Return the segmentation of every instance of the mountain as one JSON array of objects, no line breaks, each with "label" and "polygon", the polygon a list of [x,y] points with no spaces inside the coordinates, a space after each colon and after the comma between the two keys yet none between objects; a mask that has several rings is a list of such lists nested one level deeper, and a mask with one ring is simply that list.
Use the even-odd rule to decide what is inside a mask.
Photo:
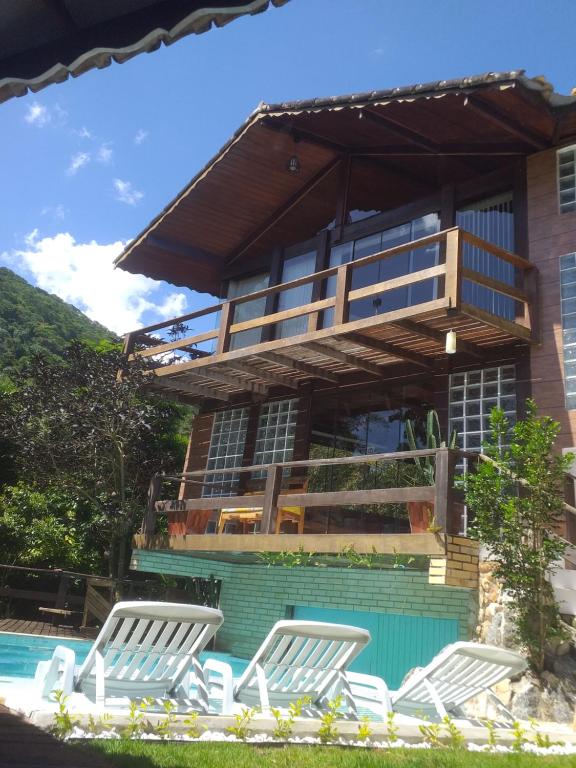
[{"label": "mountain", "polygon": [[7,268],[0,267],[0,374],[10,375],[11,370],[20,366],[33,355],[39,352],[59,357],[63,348],[68,342],[74,339],[97,341],[104,339],[117,340],[117,336],[100,324],[91,320],[75,307],[63,301],[58,297],[30,284]]}]

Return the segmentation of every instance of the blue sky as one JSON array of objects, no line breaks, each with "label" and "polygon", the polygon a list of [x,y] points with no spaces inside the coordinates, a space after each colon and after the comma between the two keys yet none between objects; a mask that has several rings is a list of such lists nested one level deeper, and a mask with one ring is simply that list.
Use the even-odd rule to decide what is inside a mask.
[{"label": "blue sky", "polygon": [[576,84],[576,2],[572,0],[435,0],[404,0],[400,4],[384,0],[292,0],[284,7],[239,20],[200,36],[190,36],[173,45],[0,105],[0,169],[0,264],[9,266],[32,282],[63,297],[118,333],[199,307],[212,299],[111,269],[111,260],[173,197],[211,157],[261,100],[271,102],[376,89],[522,67],[531,75],[545,74],[559,92],[568,93]]}]

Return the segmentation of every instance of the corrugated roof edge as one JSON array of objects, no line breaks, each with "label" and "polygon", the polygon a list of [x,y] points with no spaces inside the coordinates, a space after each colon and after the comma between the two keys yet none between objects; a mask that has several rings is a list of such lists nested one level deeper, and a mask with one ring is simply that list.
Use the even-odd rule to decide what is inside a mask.
[{"label": "corrugated roof edge", "polygon": [[550,107],[576,105],[576,98],[555,93],[552,85],[542,76],[532,78],[526,77],[524,68],[501,73],[490,72],[478,75],[452,79],[339,96],[318,98],[270,104],[261,101],[252,112],[222,147],[209,161],[156,217],[132,240],[115,260],[114,264],[121,267],[123,261],[138,243],[144,239],[196,184],[222,157],[236,140],[255,122],[265,116],[299,111],[340,108],[390,100],[448,94],[452,91],[462,92],[492,85],[499,87],[518,83],[530,90],[538,91]]},{"label": "corrugated roof edge", "polygon": [[76,77],[94,68],[103,68],[109,66],[112,62],[121,63],[141,53],[154,51],[163,43],[167,46],[190,34],[201,34],[210,30],[212,26],[222,27],[234,20],[245,15],[253,15],[266,11],[271,3],[275,8],[286,4],[290,0],[254,0],[234,7],[214,7],[199,9],[188,15],[170,29],[156,28],[139,40],[128,46],[115,48],[96,48],[88,51],[68,65],[58,63],[37,77],[28,79],[8,77],[0,80],[0,103],[14,97],[24,96],[29,92],[35,93],[49,85],[66,81],[70,77]]}]

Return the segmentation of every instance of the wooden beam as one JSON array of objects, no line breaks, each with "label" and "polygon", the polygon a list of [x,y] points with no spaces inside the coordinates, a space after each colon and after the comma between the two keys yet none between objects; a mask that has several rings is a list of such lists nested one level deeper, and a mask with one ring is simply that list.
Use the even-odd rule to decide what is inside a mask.
[{"label": "wooden beam", "polygon": [[287,368],[304,373],[310,376],[328,381],[332,383],[338,384],[340,379],[336,374],[326,371],[320,367],[301,360],[299,360],[273,352],[267,352],[256,355],[260,358]]},{"label": "wooden beam", "polygon": [[[444,349],[446,333],[429,327],[424,324],[407,319],[392,323],[397,327],[433,341],[438,342]],[[457,349],[479,359],[485,359],[485,354],[475,344],[463,340],[457,337]]]},{"label": "wooden beam", "polygon": [[416,146],[418,146],[430,153],[434,154],[437,149],[437,144],[427,137],[413,129],[409,128],[402,122],[387,115],[385,116],[369,108],[363,108],[361,112],[364,118],[381,126],[393,135]]},{"label": "wooden beam", "polygon": [[209,379],[223,383],[235,388],[241,389],[255,394],[264,395],[268,395],[268,386],[253,382],[234,375],[217,370],[214,367],[209,366],[190,373],[196,376]]},{"label": "wooden beam", "polygon": [[527,153],[525,147],[517,144],[495,143],[489,144],[448,144],[436,145],[433,151],[411,146],[383,145],[356,148],[350,153],[355,157],[424,157],[429,156],[462,158],[471,157],[512,157],[523,156]]},{"label": "wooden beam", "polygon": [[346,335],[347,339],[354,343],[372,350],[381,351],[393,356],[416,364],[429,370],[433,370],[433,366],[432,361],[419,353],[404,349],[396,344],[391,343],[371,337],[365,336],[359,333],[353,333]]},{"label": "wooden beam", "polygon": [[379,365],[366,361],[359,357],[342,351],[326,345],[315,342],[310,342],[306,344],[306,349],[313,351],[340,362],[367,372],[382,379],[383,373]]},{"label": "wooden beam", "polygon": [[292,125],[274,118],[265,118],[260,121],[260,125],[270,130],[287,135],[293,138],[295,143],[301,141],[323,147],[339,153],[346,152],[348,148],[347,145],[331,140],[315,132],[301,128],[296,128]]},{"label": "wooden beam", "polygon": [[239,246],[235,253],[228,261],[227,267],[238,259],[267,232],[296,206],[319,184],[338,166],[342,158],[339,156],[333,159],[303,185],[298,192],[291,197],[287,202],[278,209]]},{"label": "wooden beam", "polygon": [[545,149],[549,146],[548,141],[543,137],[532,132],[509,116],[505,115],[495,108],[477,97],[468,95],[464,103],[469,109],[481,115],[497,126],[504,129],[508,133],[517,137],[540,150]]},{"label": "wooden beam", "polygon": [[179,377],[174,377],[167,380],[160,379],[156,376],[150,380],[151,387],[173,392],[175,394],[181,392],[197,396],[213,399],[221,400],[226,402],[230,399],[227,393],[212,389],[208,387],[197,385],[187,379],[183,380]]},{"label": "wooden beam", "polygon": [[222,261],[222,258],[194,246],[173,241],[153,235],[149,235],[145,242],[150,247],[178,256],[183,257],[188,261],[193,263],[217,268]]},{"label": "wooden beam", "polygon": [[275,385],[296,390],[299,388],[297,383],[293,381],[288,377],[277,374],[245,362],[235,361],[231,361],[224,367],[239,371],[254,377],[258,377]]},{"label": "wooden beam", "polygon": [[264,534],[219,534],[170,536],[162,535],[148,536],[138,533],[134,538],[134,547],[138,549],[188,551],[233,552],[263,552],[298,551],[339,554],[344,550],[351,547],[358,553],[399,554],[422,554],[440,556],[445,556],[445,537],[441,534],[424,533],[418,534],[407,534],[296,534],[286,535]]}]

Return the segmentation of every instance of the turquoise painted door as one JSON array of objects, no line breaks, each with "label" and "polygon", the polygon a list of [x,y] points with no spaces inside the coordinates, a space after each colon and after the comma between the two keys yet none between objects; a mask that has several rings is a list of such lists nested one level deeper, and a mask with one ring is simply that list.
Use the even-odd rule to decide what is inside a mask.
[{"label": "turquoise painted door", "polygon": [[407,672],[414,667],[425,665],[446,645],[459,639],[458,621],[454,619],[445,619],[398,614],[369,612],[299,606],[294,606],[294,619],[323,621],[357,626],[370,631],[372,640],[351,666],[351,670],[382,676],[392,690],[398,688]]}]

